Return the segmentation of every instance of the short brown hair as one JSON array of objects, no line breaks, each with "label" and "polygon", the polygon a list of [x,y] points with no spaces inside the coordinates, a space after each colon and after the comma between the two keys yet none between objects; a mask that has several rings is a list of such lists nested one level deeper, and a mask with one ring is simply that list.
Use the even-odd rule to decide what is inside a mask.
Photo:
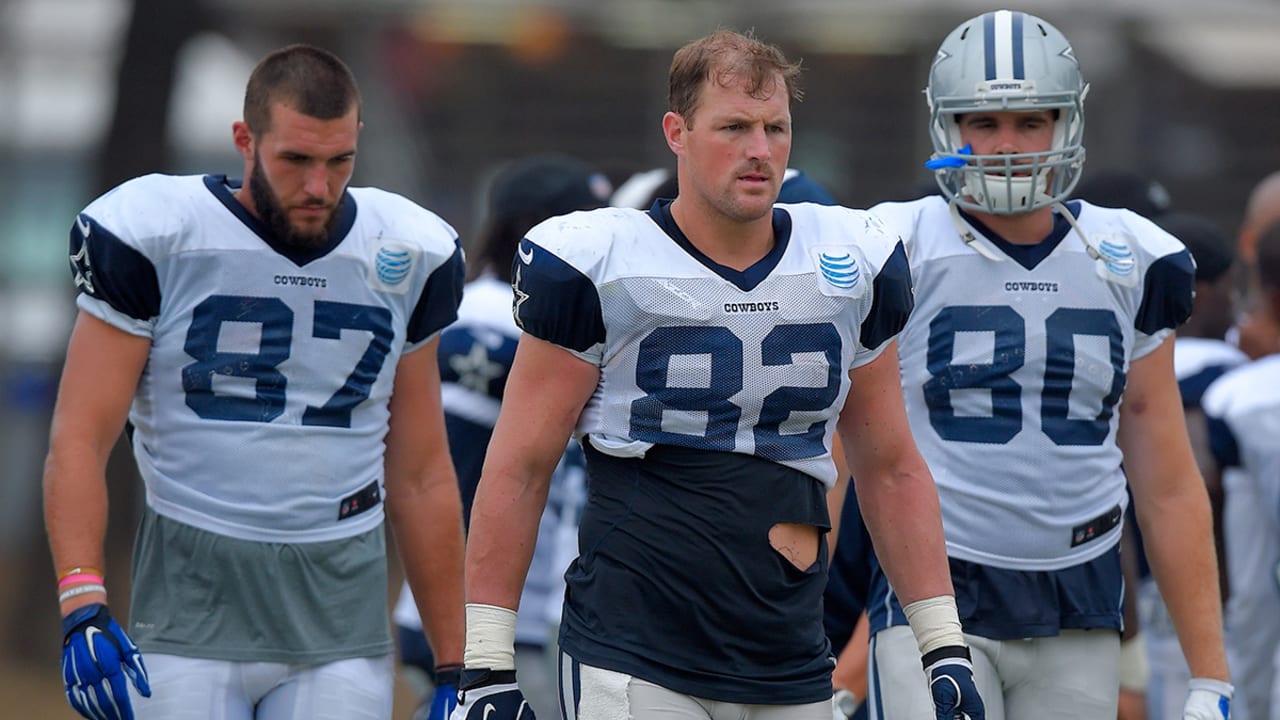
[{"label": "short brown hair", "polygon": [[281,101],[303,115],[323,120],[332,120],[346,115],[353,106],[360,107],[360,94],[354,77],[350,70],[337,56],[323,49],[303,44],[293,44],[271,52],[258,63],[248,81],[244,101],[244,120],[255,135],[268,131],[271,124],[271,105]]},{"label": "short brown hair", "polygon": [[669,109],[690,123],[700,101],[704,81],[718,83],[724,86],[739,78],[746,81],[746,91],[750,96],[760,99],[774,93],[777,75],[780,75],[790,98],[797,101],[802,99],[803,93],[798,84],[801,69],[800,62],[790,62],[777,47],[758,40],[752,32],[741,33],[729,30],[719,30],[681,47],[674,55],[669,75]]}]

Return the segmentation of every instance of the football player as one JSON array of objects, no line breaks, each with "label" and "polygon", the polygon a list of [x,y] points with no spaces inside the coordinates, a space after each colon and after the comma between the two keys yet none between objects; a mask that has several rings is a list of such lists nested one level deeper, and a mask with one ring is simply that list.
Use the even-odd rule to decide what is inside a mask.
[{"label": "football player", "polygon": [[467,644],[458,719],[493,720],[530,717],[511,675],[516,609],[551,473],[571,433],[581,437],[588,465],[588,496],[579,531],[579,555],[570,568],[560,636],[562,713],[571,718],[721,718],[827,720],[832,716],[832,659],[823,628],[821,598],[826,582],[827,490],[838,478],[830,444],[837,426],[857,482],[869,530],[905,600],[917,641],[915,674],[932,681],[938,717],[982,716],[945,566],[935,489],[910,437],[902,407],[894,339],[911,309],[910,281],[901,244],[866,212],[806,203],[775,206],[791,145],[791,105],[799,69],[775,48],[735,31],[719,31],[680,48],[673,59],[664,135],[677,160],[679,194],[646,210],[609,208],[552,219],[530,230],[515,258],[515,319],[523,330],[473,508],[467,554]]},{"label": "football player", "polygon": [[[1213,474],[1221,474],[1225,488],[1224,529],[1230,591],[1226,613],[1228,654],[1238,689],[1236,703],[1246,720],[1272,720],[1280,716],[1280,600],[1280,444],[1280,347],[1274,345],[1270,354],[1235,369],[1215,381],[1204,394],[1202,406],[1208,421],[1210,446],[1215,460]],[[1257,235],[1253,265],[1258,320],[1280,326],[1280,222]]]},{"label": "football player", "polygon": [[[498,173],[489,192],[489,210],[481,242],[471,262],[473,278],[465,285],[458,321],[441,334],[439,362],[448,442],[458,475],[466,523],[520,334],[510,312],[513,300],[510,271],[518,243],[532,226],[550,217],[605,206],[613,189],[601,171],[573,157],[555,154],[542,154],[516,160]],[[554,654],[546,649],[553,644],[551,621],[558,617],[563,588],[563,574],[574,553],[562,553],[558,546],[576,533],[577,518],[585,495],[585,469],[581,448],[572,441],[553,476],[547,507],[541,518],[532,565],[521,594],[515,637],[516,663],[520,685],[533,710],[549,718],[559,708]],[[401,663],[411,670],[407,677],[427,676],[437,687],[433,696],[429,687],[415,681],[425,702],[419,710],[425,718],[442,693],[456,693],[456,677],[433,677],[435,664],[422,633],[422,622],[407,582],[399,595],[393,615],[399,630]]]},{"label": "football player", "polygon": [[[46,522],[58,575],[64,631],[63,672],[70,704],[85,717],[102,720],[199,716],[210,720],[308,718],[391,718],[394,651],[386,605],[385,509],[439,663],[458,667],[462,658],[462,538],[459,494],[445,439],[437,358],[440,331],[455,319],[465,270],[457,235],[441,218],[400,196],[377,189],[351,187],[362,108],[355,80],[340,59],[318,48],[296,44],[270,53],[255,67],[246,89],[243,120],[233,123],[233,140],[244,161],[244,182],[217,175],[149,175],[128,181],[87,205],[71,228],[71,265],[80,294],[52,427],[45,477]],[[146,487],[146,505],[135,548],[128,631],[112,619],[101,569],[107,504],[104,466],[128,418],[135,460]]]},{"label": "football player", "polygon": [[[1193,261],[1179,241],[1134,212],[1066,201],[1082,169],[1085,84],[1071,44],[1052,24],[1026,13],[999,10],[964,21],[945,38],[932,61],[927,89],[933,172],[943,195],[872,208],[905,241],[916,291],[916,308],[900,337],[899,354],[910,427],[937,480],[954,587],[978,682],[991,718],[1023,718],[1047,715],[1112,720],[1117,712],[1122,583],[1118,544],[1129,483],[1150,559],[1192,671],[1185,718],[1225,718],[1232,693],[1223,648],[1209,505],[1188,441],[1173,366],[1173,331],[1192,310]],[[872,590],[872,715],[893,720],[922,716],[930,701],[925,684],[908,672],[915,651],[896,582],[880,574]]]}]

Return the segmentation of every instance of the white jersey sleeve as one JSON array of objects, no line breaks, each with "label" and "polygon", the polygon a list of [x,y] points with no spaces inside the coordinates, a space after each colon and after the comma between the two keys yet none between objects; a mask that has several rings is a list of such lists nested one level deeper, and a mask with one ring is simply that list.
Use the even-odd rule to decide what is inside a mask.
[{"label": "white jersey sleeve", "polygon": [[755,455],[793,467],[830,483],[835,479],[829,451],[835,421],[848,390],[849,370],[870,361],[897,335],[911,310],[910,275],[900,243],[866,212],[804,203],[774,209],[776,248],[752,268],[740,272],[716,265],[687,242],[663,206],[653,213],[612,208],[576,213],[539,224],[520,245],[516,267],[516,318],[525,331],[569,350],[601,368],[601,381],[579,420],[578,430],[600,451],[620,456],[639,456],[658,443]]},{"label": "white jersey sleeve", "polygon": [[83,310],[127,332],[151,338],[152,348],[131,409],[134,451],[150,505],[161,514],[204,529],[248,540],[301,542],[333,539],[363,533],[381,522],[382,455],[393,378],[400,356],[423,345],[454,319],[461,292],[463,260],[455,232],[440,218],[399,196],[369,188],[349,188],[328,246],[305,250],[281,246],[234,198],[223,177],[149,175],[129,182],[89,204],[71,230],[71,257]]},{"label": "white jersey sleeve", "polygon": [[1280,355],[1273,355],[1234,369],[1213,382],[1203,396],[1202,406],[1207,420],[1211,450],[1224,476],[1223,528],[1225,535],[1225,562],[1232,591],[1224,609],[1226,647],[1239,700],[1252,712],[1269,707],[1269,691],[1280,677],[1280,441]]},{"label": "white jersey sleeve", "polygon": [[904,237],[916,291],[916,309],[900,338],[899,353],[907,410],[915,437],[939,487],[949,554],[959,559],[1016,570],[1057,570],[1093,559],[1118,542],[1121,512],[1126,501],[1120,451],[1115,442],[1118,409],[1131,362],[1157,347],[1190,312],[1193,268],[1189,254],[1174,238],[1133,213],[1072,202],[1080,228],[1105,253],[1134,258],[1132,265],[1114,264],[1139,276],[1114,282],[1104,278],[1075,230],[1060,217],[1050,238],[1035,246],[1015,246],[976,226],[1002,257],[993,261],[962,241],[944,198],[933,196],[907,203],[887,203],[872,208],[892,231]]}]

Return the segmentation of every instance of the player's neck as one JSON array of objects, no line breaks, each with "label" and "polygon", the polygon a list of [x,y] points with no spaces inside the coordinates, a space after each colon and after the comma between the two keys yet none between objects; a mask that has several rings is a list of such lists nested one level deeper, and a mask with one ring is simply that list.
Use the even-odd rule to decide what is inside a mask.
[{"label": "player's neck", "polygon": [[248,186],[248,179],[246,178],[241,187],[233,192],[232,195],[254,218],[261,219]]},{"label": "player's neck", "polygon": [[709,209],[700,207],[690,198],[676,197],[671,206],[672,216],[678,227],[692,245],[714,262],[739,271],[745,270],[760,260],[772,250],[775,242],[772,223],[772,211],[752,221],[735,221]]},{"label": "player's neck", "polygon": [[1034,245],[1046,239],[1054,228],[1053,209],[1045,207],[1027,213],[1011,214],[993,214],[974,211],[970,213],[1006,241],[1016,245]]}]

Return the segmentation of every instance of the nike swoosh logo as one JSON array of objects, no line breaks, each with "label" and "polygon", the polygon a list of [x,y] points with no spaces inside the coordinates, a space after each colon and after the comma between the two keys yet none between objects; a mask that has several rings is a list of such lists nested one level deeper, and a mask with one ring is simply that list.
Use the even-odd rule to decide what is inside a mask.
[{"label": "nike swoosh logo", "polygon": [[533,257],[533,253],[531,249],[526,252],[522,244],[517,248],[517,252],[521,260],[524,264],[531,264]]},{"label": "nike swoosh logo", "polygon": [[78,214],[76,217],[76,223],[78,228],[84,237],[88,238],[91,233],[91,225],[85,220],[83,215]]}]

